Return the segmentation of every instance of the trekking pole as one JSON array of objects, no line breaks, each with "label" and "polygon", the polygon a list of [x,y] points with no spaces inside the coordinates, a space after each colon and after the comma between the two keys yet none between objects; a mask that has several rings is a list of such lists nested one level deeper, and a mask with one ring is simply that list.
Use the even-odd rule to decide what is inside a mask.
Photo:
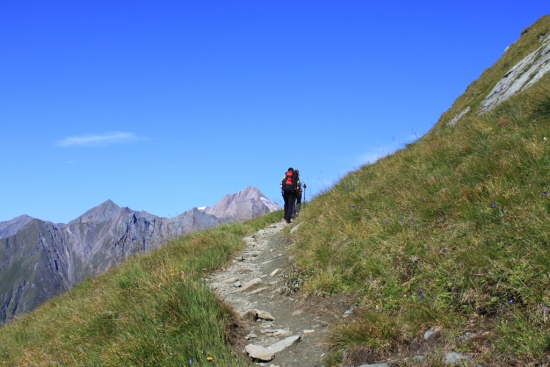
[{"label": "trekking pole", "polygon": [[306,197],[306,189],[307,187],[305,183],[303,184],[304,192],[304,207],[305,209]]}]

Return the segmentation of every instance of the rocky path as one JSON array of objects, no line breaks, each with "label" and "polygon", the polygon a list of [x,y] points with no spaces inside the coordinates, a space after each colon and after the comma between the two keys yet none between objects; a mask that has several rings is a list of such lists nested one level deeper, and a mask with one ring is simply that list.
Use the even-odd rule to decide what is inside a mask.
[{"label": "rocky path", "polygon": [[242,316],[241,325],[244,330],[242,337],[238,342],[239,349],[258,365],[286,367],[305,367],[320,366],[325,351],[323,341],[331,324],[345,312],[345,304],[327,304],[320,300],[302,297],[298,294],[285,294],[287,279],[293,268],[292,260],[288,250],[291,244],[283,232],[285,223],[277,223],[259,231],[252,236],[244,238],[247,244],[245,249],[235,257],[232,264],[211,275],[207,281],[220,297]]}]

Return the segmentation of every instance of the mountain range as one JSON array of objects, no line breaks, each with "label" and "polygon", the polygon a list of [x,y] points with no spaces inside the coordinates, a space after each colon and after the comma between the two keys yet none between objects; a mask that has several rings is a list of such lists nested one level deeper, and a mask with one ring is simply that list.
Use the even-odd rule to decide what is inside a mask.
[{"label": "mountain range", "polygon": [[18,314],[28,312],[55,295],[61,294],[86,278],[106,271],[120,264],[129,257],[158,247],[167,241],[187,233],[212,227],[223,223],[246,220],[279,209],[279,205],[265,197],[256,187],[248,187],[238,193],[227,195],[218,203],[212,207],[201,210],[194,208],[172,218],[159,217],[143,211],[138,212],[125,207],[121,208],[109,199],[66,224],[57,224],[23,215],[8,221],[0,222],[0,322],[5,323]]}]

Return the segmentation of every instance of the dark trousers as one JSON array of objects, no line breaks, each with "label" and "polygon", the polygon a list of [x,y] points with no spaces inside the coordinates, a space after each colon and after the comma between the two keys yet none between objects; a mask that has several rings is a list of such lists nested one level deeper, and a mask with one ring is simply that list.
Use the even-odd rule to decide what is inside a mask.
[{"label": "dark trousers", "polygon": [[290,194],[283,193],[284,205],[284,217],[285,221],[290,222],[293,213],[295,200],[296,200],[296,197],[294,193]]},{"label": "dark trousers", "polygon": [[295,204],[293,211],[293,218],[295,217],[299,214],[301,206],[302,192],[303,191],[297,191],[295,197],[296,197]]}]

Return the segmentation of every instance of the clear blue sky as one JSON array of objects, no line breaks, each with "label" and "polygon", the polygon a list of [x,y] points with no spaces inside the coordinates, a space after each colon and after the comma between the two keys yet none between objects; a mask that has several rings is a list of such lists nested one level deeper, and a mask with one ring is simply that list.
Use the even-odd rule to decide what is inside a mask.
[{"label": "clear blue sky", "polygon": [[346,172],[427,132],[465,88],[501,56],[505,48],[519,37],[520,31],[550,11],[549,1],[279,1],[41,1],[7,0],[0,2],[0,222],[24,214],[55,222],[66,222],[108,199],[120,205],[168,218],[196,206],[213,205],[226,194],[236,192],[249,185],[256,186],[271,199],[280,202],[278,183],[288,166],[299,168],[308,187],[307,195],[328,187]]}]

